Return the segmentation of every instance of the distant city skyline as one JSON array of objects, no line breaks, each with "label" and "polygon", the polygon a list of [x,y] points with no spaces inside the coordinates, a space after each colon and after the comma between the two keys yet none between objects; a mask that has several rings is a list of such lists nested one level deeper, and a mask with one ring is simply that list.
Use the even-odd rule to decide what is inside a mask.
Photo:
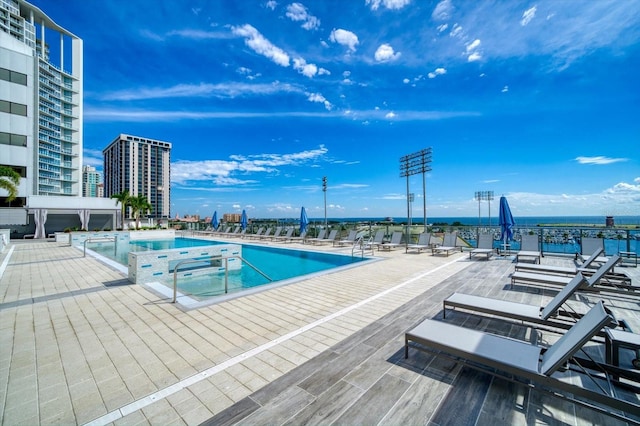
[{"label": "distant city skyline", "polygon": [[[489,2],[384,0],[291,2],[112,1],[101,2],[39,0],[31,2],[84,41],[84,163],[102,169],[102,151],[116,134],[123,133],[172,142],[171,217],[247,211],[250,217],[295,218],[304,205],[310,217],[324,217],[322,177],[327,176],[327,217],[406,217],[406,180],[400,177],[399,157],[431,146],[433,150],[432,171],[426,176],[427,217],[478,217],[477,191],[495,191],[495,218],[500,195],[506,195],[515,216],[620,216],[640,213],[640,80],[640,1]],[[410,191],[416,195],[411,216],[422,218],[422,176],[410,178]]]}]

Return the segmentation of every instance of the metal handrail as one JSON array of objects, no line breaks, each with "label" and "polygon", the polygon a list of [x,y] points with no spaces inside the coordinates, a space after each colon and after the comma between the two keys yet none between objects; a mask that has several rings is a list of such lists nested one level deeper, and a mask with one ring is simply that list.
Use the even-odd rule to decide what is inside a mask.
[{"label": "metal handrail", "polygon": [[372,252],[373,255],[373,244],[372,246],[373,239],[374,238],[370,237],[369,238],[366,244],[365,245],[364,239],[364,235],[361,235],[360,237],[356,239],[352,248],[352,258],[354,255],[354,251],[355,253],[356,249],[360,248],[361,253],[361,257],[364,258],[365,248],[367,244],[371,246]]},{"label": "metal handrail", "polygon": [[90,237],[86,239],[83,243],[84,248],[83,252],[83,257],[86,257],[86,253],[87,243],[90,242],[114,242],[114,257],[117,253],[117,242],[118,238],[116,234],[112,237],[107,236],[103,237]]},{"label": "metal handrail", "polygon": [[197,259],[186,259],[181,261],[177,263],[174,267],[173,292],[173,298],[172,303],[176,303],[177,297],[177,274],[179,271],[179,266],[190,263],[202,263],[203,261],[220,260],[224,260],[225,264],[224,268],[225,270],[225,294],[229,293],[228,292],[228,259],[233,258],[237,258],[239,259],[261,275],[271,282],[274,280],[256,267],[241,256],[237,255],[228,256],[224,257],[219,255],[215,256],[210,256]]}]

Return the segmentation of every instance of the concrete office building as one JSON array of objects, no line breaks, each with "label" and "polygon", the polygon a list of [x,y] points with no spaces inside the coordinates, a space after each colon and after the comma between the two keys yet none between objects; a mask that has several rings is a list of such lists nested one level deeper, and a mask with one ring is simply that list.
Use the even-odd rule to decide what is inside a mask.
[{"label": "concrete office building", "polygon": [[40,9],[23,0],[0,0],[0,165],[11,167],[21,175],[17,198],[9,204],[6,191],[0,189],[0,228],[11,228],[12,235],[34,233],[35,212],[39,211],[46,217],[48,231],[54,232],[66,227],[73,227],[78,220],[78,208],[91,210],[93,228],[111,227],[116,210],[112,199],[110,203],[95,199],[88,201],[82,198],[83,122],[83,43],[81,39],[58,25]]},{"label": "concrete office building", "polygon": [[131,196],[145,196],[153,208],[147,217],[156,219],[170,218],[170,161],[171,143],[125,134],[120,134],[103,150],[104,162],[104,184],[105,198],[128,190]]}]

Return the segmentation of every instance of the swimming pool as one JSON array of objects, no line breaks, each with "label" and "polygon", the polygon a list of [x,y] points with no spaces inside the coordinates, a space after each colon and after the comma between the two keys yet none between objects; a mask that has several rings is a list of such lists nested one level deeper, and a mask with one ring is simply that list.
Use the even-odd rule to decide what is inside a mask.
[{"label": "swimming pool", "polygon": [[[335,254],[246,244],[242,244],[242,257],[268,276],[271,281],[245,264],[238,270],[228,270],[228,293],[236,293],[273,284],[289,282],[307,277],[311,275],[357,264],[371,259]],[[99,254],[126,266],[128,262],[128,255],[130,251],[138,252],[143,251],[218,245],[229,243],[191,238],[177,238],[170,240],[119,241],[114,255],[113,243],[93,243],[89,248]],[[202,275],[182,276],[178,281],[178,291],[199,301],[205,300],[225,294],[224,273],[212,273]],[[173,288],[173,281],[166,279],[159,283],[166,287]]]}]

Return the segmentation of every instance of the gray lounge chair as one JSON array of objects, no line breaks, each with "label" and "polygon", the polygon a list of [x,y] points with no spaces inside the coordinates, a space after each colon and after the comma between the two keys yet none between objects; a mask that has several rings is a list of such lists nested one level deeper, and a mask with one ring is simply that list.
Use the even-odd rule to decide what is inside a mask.
[{"label": "gray lounge chair", "polygon": [[337,234],[338,230],[331,230],[326,238],[319,239],[315,239],[313,243],[314,244],[334,243],[333,242]]},{"label": "gray lounge chair", "polygon": [[[577,272],[581,272],[584,276],[589,277],[593,275],[597,270],[590,267],[591,263],[597,259],[602,252],[602,248],[598,248],[585,262],[578,267],[567,267],[525,263],[517,263],[515,266],[515,271],[529,272],[547,274],[551,274],[574,277]],[[613,269],[605,274],[605,278],[612,282],[616,282],[631,285],[631,278],[623,272],[615,272]]]},{"label": "gray lounge chair", "polygon": [[516,257],[516,262],[520,262],[521,258],[533,258],[534,263],[540,264],[541,253],[539,247],[539,240],[538,235],[522,235],[521,240],[521,249],[517,252]]},{"label": "gray lounge chair", "polygon": [[273,240],[276,241],[280,241],[278,242],[290,240],[293,234],[294,228],[289,228],[285,234],[285,235],[274,236]]},{"label": "gray lounge chair", "polygon": [[493,245],[493,234],[484,233],[479,235],[478,240],[477,248],[470,251],[469,256],[470,260],[474,256],[486,256],[488,261],[494,252]]},{"label": "gray lounge chair", "polygon": [[[606,292],[623,294],[628,295],[634,295],[634,292],[640,291],[640,286],[629,284],[624,281],[620,281],[607,275],[621,260],[620,256],[614,255],[592,275],[588,279],[590,285],[580,290],[599,292]],[[511,276],[511,285],[517,282],[525,284],[559,286],[565,286],[571,281],[571,277],[554,274],[545,274],[519,271],[515,271]],[[635,293],[636,295],[640,295],[640,293]]]},{"label": "gray lounge chair", "polygon": [[362,249],[365,250],[369,250],[373,251],[379,244],[381,244],[384,238],[385,232],[383,229],[378,229],[380,230],[377,230],[373,238],[366,241],[363,241],[362,245]]},{"label": "gray lounge chair", "polygon": [[260,227],[255,234],[246,234],[245,237],[249,239],[259,239],[261,235],[262,235],[264,231],[264,227]]},{"label": "gray lounge chair", "polygon": [[478,313],[493,315],[498,317],[520,321],[533,324],[556,327],[566,329],[570,328],[582,315],[572,309],[564,310],[560,308],[579,288],[590,286],[589,280],[579,273],[543,307],[496,299],[460,293],[454,293],[443,301],[443,318],[446,318],[446,308],[454,309],[458,308]]},{"label": "gray lounge chair", "polygon": [[317,237],[315,238],[310,238],[306,239],[306,242],[313,244],[317,241],[325,239],[326,231],[325,229],[321,229],[319,232]]},{"label": "gray lounge chair", "polygon": [[427,232],[424,232],[419,235],[418,242],[415,244],[409,244],[406,249],[406,253],[410,250],[416,250],[419,254],[423,250],[427,250],[431,248],[431,233]]},{"label": "gray lounge chair", "polygon": [[279,237],[282,232],[282,227],[277,227],[274,233],[274,234],[267,238],[274,240]]},{"label": "gray lounge chair", "polygon": [[598,303],[552,345],[546,348],[529,343],[428,319],[405,333],[405,359],[409,354],[409,347],[447,357],[493,376],[524,384],[530,387],[621,420],[635,422],[629,415],[633,413],[640,413],[640,405],[637,400],[633,401],[622,398],[613,390],[615,375],[611,367],[603,363],[591,363],[602,369],[601,373],[585,368],[572,370],[571,376],[576,375],[576,380],[566,380],[566,374],[561,373],[566,365],[584,365],[584,361],[576,356],[583,346],[607,326],[615,323],[614,318],[607,313],[602,302]]},{"label": "gray lounge chair", "polygon": [[299,242],[304,244],[306,239],[306,232],[307,231],[303,232],[298,236],[293,236],[283,241],[286,242],[291,242],[291,243],[295,242]]},{"label": "gray lounge chair", "polygon": [[274,229],[270,227],[266,229],[266,230],[263,234],[257,237],[257,239],[263,240],[264,239],[270,239],[272,235],[273,230]]},{"label": "gray lounge chair", "polygon": [[389,251],[395,248],[400,246],[403,234],[401,231],[394,231],[392,235],[391,240],[388,242],[382,242],[377,244],[378,250],[385,250]]},{"label": "gray lounge chair", "polygon": [[581,253],[578,257],[582,260],[585,261],[586,258],[597,249],[602,249],[602,256],[600,256],[594,260],[591,265],[596,268],[602,264],[607,262],[608,258],[604,255],[605,253],[604,246],[604,242],[603,238],[587,237],[581,237]]},{"label": "gray lounge chair", "polygon": [[355,230],[351,230],[346,238],[342,239],[337,239],[333,241],[333,245],[336,246],[351,245],[355,243],[356,241],[357,235],[357,231]]},{"label": "gray lounge chair", "polygon": [[450,253],[458,250],[462,248],[457,245],[457,232],[451,232],[449,233],[445,233],[442,246],[432,247],[432,255],[440,254],[444,253],[449,257]]}]

